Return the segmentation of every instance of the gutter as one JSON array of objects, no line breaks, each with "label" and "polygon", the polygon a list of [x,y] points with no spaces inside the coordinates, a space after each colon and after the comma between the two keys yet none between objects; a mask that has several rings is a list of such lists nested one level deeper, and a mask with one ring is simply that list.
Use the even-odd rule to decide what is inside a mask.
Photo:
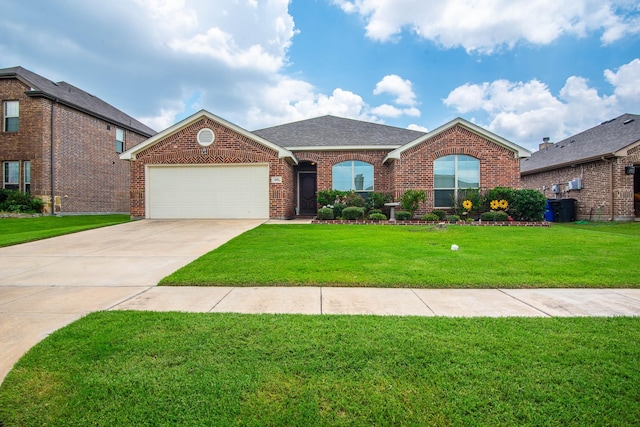
[{"label": "gutter", "polygon": [[619,157],[614,153],[609,153],[607,154],[599,155],[587,158],[561,163],[555,164],[548,166],[542,167],[535,169],[531,169],[524,171],[521,170],[520,174],[523,176],[543,172],[571,166],[571,165],[575,165],[588,163],[600,160],[604,160],[605,156],[610,157]]}]

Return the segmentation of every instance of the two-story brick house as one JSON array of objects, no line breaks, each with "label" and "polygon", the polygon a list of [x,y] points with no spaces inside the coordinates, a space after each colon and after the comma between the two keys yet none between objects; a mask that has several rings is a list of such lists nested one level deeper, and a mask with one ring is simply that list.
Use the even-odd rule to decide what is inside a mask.
[{"label": "two-story brick house", "polygon": [[154,135],[155,131],[102,100],[66,82],[55,83],[22,67],[0,69],[0,142],[1,188],[14,189],[30,193],[43,199],[48,213],[92,213],[129,212],[129,180],[130,176],[129,163],[120,161],[119,154]]},{"label": "two-story brick house", "polygon": [[425,190],[429,200],[417,211],[418,215],[434,208],[448,209],[458,191],[470,188],[490,189],[499,186],[520,188],[520,159],[530,155],[529,151],[466,120],[458,118],[428,133],[332,116],[324,116],[250,132],[213,114],[202,110],[152,137],[122,154],[120,158],[131,161],[131,216],[141,218],[292,218],[298,215],[314,215],[317,209],[316,198],[317,191],[331,189],[389,193],[396,199],[408,189]]}]

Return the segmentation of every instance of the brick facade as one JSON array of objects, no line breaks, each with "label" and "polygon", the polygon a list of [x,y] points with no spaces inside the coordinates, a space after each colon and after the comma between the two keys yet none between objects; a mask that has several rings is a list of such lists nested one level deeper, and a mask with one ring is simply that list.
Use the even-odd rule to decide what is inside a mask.
[{"label": "brick facade", "polygon": [[[144,218],[146,213],[145,206],[145,183],[146,165],[211,164],[238,164],[267,163],[269,167],[269,214],[271,218],[290,218],[294,216],[294,195],[295,181],[294,168],[283,159],[278,158],[277,152],[206,117],[203,117],[137,154],[135,160],[131,165],[131,217]],[[214,143],[205,149],[197,143],[197,133],[204,128],[211,128],[216,135]],[[271,177],[282,177],[282,183],[271,182]]]},{"label": "brick facade", "polygon": [[[634,165],[640,165],[640,146],[629,150],[628,156],[594,161],[531,174],[524,174],[521,178],[524,188],[538,189],[543,192],[548,199],[558,199],[571,198],[576,199],[577,209],[576,216],[578,220],[633,220],[639,212],[635,212],[634,201],[634,175],[625,175],[625,166]],[[581,177],[583,186],[582,190],[569,190],[567,182]],[[560,192],[555,194],[551,191],[554,184],[559,185]]]},{"label": "brick facade", "polygon": [[[121,160],[115,150],[116,124],[98,118],[43,96],[30,96],[24,93],[32,88],[15,78],[11,79],[0,79],[0,97],[2,101],[19,101],[19,132],[0,132],[0,162],[19,161],[21,165],[21,185],[20,190],[24,191],[22,169],[25,161],[30,161],[31,179],[30,193],[43,199],[47,213],[52,213],[51,166],[51,149],[53,145],[53,176],[55,213],[129,213],[129,163]],[[124,128],[125,132],[125,149],[144,141],[148,137]],[[54,138],[51,138],[52,127]],[[0,111],[1,117],[5,111]]]},{"label": "brick facade", "polygon": [[416,214],[420,215],[433,210],[434,197],[433,184],[434,176],[433,165],[435,160],[441,157],[455,154],[472,156],[480,161],[480,186],[482,190],[500,187],[520,188],[520,165],[519,160],[512,151],[460,126],[454,126],[415,146],[403,153],[400,159],[394,162],[392,177],[394,196],[396,200],[408,189],[425,190],[428,196],[427,202],[420,207]]}]

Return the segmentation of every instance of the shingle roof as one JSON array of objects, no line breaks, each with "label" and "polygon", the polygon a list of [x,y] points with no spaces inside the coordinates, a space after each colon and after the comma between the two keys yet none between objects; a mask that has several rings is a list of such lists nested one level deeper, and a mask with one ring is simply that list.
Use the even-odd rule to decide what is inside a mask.
[{"label": "shingle roof", "polygon": [[152,129],[102,100],[72,85],[65,82],[61,82],[55,83],[39,75],[21,67],[13,67],[11,68],[0,69],[0,78],[17,78],[31,86],[32,91],[27,92],[33,96],[42,95],[58,100],[63,103],[80,110],[88,114],[102,118],[117,125],[127,128],[146,136],[153,136],[156,132]]},{"label": "shingle roof", "polygon": [[253,131],[252,133],[283,147],[294,151],[301,148],[358,147],[384,147],[389,149],[396,148],[412,141],[426,134],[418,131],[327,115],[320,117],[272,127]]},{"label": "shingle roof", "polygon": [[551,146],[533,153],[530,158],[521,160],[521,173],[528,173],[569,164],[581,163],[599,158],[603,156],[611,156],[618,151],[640,140],[640,115],[624,114],[606,122],[558,142]]}]

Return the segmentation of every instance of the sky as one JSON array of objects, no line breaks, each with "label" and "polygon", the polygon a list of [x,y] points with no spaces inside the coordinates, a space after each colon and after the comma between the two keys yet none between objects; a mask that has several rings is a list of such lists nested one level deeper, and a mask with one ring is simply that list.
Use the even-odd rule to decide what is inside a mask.
[{"label": "sky", "polygon": [[55,82],[65,81],[105,100],[158,132],[203,109],[250,131],[328,114],[424,131],[432,130],[459,116],[534,152],[544,136],[558,141],[625,113],[640,114],[640,2],[634,0],[144,0],[0,0],[0,68],[21,66]]}]

